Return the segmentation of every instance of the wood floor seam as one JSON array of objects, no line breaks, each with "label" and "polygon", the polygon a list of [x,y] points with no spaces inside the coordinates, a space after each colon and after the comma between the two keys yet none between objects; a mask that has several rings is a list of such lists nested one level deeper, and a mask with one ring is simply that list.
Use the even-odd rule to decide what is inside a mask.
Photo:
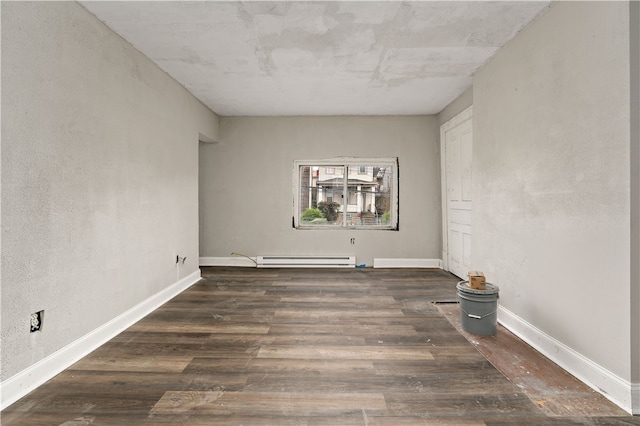
[{"label": "wood floor seam", "polygon": [[[574,378],[558,373],[502,330],[494,338],[470,339],[456,322],[458,305],[433,303],[455,300],[457,277],[438,269],[273,269],[210,267],[201,269],[203,279],[0,413],[1,425],[224,425],[383,426],[426,425],[506,426],[515,425],[640,425],[640,418],[630,416]],[[519,370],[530,371],[537,381],[512,378]],[[518,358],[506,357],[511,350]]]}]

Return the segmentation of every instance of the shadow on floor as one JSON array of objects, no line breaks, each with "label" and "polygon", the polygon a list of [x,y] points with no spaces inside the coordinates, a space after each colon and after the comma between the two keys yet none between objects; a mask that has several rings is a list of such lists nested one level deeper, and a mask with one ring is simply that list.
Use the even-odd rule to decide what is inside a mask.
[{"label": "shadow on floor", "polygon": [[496,368],[518,387],[548,416],[573,416],[586,417],[629,416],[629,414],[586,385],[528,345],[498,323],[496,335],[490,336],[477,336],[463,330],[459,303],[437,303],[437,308],[461,334],[481,352]]}]

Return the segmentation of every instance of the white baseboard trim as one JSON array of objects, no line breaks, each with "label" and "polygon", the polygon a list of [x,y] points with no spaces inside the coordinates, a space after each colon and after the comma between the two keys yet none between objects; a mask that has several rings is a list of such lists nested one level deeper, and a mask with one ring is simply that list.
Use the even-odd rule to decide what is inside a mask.
[{"label": "white baseboard trim", "polygon": [[0,383],[0,410],[3,410],[13,403],[67,368],[145,316],[201,279],[201,273],[199,269],[152,296],[101,326],[29,367]]},{"label": "white baseboard trim", "polygon": [[374,262],[373,267],[376,268],[442,268],[442,261],[439,259],[418,259],[396,258],[374,258]]},{"label": "white baseboard trim", "polygon": [[599,365],[532,325],[504,307],[498,306],[498,322],[529,345],[586,384],[629,413],[638,414],[638,407],[632,408],[632,393],[640,391],[640,385],[631,383]]},{"label": "white baseboard trim", "polygon": [[[199,266],[227,266],[250,267],[256,267],[256,263],[249,259],[244,257],[237,256],[233,256],[229,257],[199,257]],[[251,259],[256,260],[253,256]]]}]

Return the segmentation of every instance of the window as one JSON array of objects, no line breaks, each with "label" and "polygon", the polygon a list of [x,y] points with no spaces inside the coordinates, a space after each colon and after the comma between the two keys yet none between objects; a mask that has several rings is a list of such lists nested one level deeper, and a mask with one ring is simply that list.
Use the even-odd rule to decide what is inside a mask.
[{"label": "window", "polygon": [[338,158],[329,160],[294,161],[294,206],[293,227],[301,229],[375,229],[398,230],[398,158]]}]

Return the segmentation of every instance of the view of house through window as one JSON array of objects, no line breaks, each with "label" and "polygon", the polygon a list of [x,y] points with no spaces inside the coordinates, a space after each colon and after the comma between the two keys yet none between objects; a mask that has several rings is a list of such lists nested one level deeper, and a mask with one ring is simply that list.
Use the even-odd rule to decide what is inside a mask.
[{"label": "view of house through window", "polygon": [[295,165],[295,177],[296,185],[294,226],[300,228],[330,228],[343,227],[350,228],[397,229],[398,194],[397,159],[365,159],[349,158],[348,161],[333,160],[323,161],[297,161]]}]

